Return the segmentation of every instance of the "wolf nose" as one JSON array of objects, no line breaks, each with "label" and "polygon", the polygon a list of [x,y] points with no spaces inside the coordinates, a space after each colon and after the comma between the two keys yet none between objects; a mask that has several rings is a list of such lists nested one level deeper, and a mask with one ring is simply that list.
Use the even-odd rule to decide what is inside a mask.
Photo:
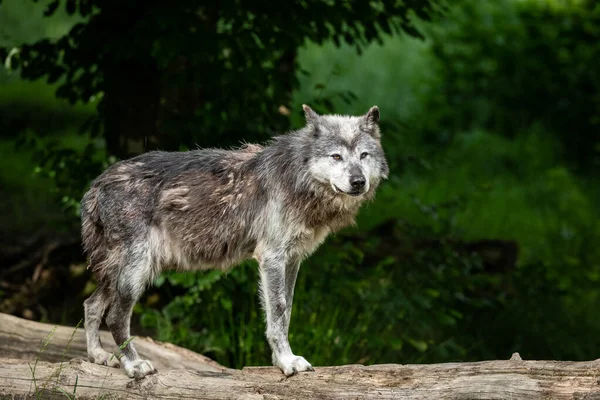
[{"label": "wolf nose", "polygon": [[365,185],[366,181],[365,177],[361,175],[352,175],[350,178],[350,183],[353,188],[359,190],[357,189],[362,189]]}]

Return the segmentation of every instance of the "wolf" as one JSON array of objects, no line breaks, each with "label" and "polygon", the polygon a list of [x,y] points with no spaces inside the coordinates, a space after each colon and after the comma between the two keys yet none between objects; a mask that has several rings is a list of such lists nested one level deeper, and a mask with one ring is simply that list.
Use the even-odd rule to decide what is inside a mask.
[{"label": "wolf", "polygon": [[[329,234],[353,223],[360,206],[374,197],[376,189],[389,172],[381,141],[379,109],[375,106],[362,116],[320,115],[303,104],[306,123],[303,128],[274,138],[266,145],[246,144],[235,150],[203,149],[181,152],[152,151],[114,164],[93,181],[81,201],[82,236],[84,249],[97,282],[97,288],[84,303],[88,360],[94,363],[122,368],[129,377],[138,379],[157,372],[150,361],[139,357],[130,338],[130,322],[133,307],[147,286],[163,271],[170,269],[186,270],[215,268],[228,269],[247,259],[255,258],[259,266],[261,303],[266,317],[266,336],[272,352],[272,362],[287,376],[314,369],[306,359],[293,353],[287,340],[295,285],[301,261],[313,252]],[[120,351],[116,358],[103,349],[99,338],[99,327],[104,319]]]}]

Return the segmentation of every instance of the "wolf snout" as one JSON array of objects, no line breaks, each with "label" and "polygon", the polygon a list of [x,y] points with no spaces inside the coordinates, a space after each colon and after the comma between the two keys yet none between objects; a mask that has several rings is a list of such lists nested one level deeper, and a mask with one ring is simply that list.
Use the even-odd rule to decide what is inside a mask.
[{"label": "wolf snout", "polygon": [[358,191],[363,189],[365,187],[366,181],[365,177],[362,175],[352,175],[350,178],[350,184],[353,189]]}]

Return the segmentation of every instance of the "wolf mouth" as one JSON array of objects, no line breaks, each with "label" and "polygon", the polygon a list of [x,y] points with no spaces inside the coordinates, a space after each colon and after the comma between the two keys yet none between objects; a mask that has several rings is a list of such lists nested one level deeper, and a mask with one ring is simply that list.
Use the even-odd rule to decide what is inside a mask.
[{"label": "wolf mouth", "polygon": [[336,185],[332,184],[333,188],[336,193],[340,193],[348,195],[355,197],[359,196],[363,194],[362,192],[357,190],[358,191],[347,192],[342,190],[338,187]]}]

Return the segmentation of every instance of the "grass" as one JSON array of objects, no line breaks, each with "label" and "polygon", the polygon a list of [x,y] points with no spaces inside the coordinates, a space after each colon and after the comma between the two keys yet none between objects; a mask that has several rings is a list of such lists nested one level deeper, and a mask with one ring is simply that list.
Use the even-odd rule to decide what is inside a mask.
[{"label": "grass", "polygon": [[32,382],[34,386],[34,391],[37,392],[38,390],[36,376],[36,370],[40,355],[45,352],[45,351],[51,342],[54,335],[57,327],[55,325],[51,330],[42,342],[42,345],[39,352],[37,353],[35,361],[33,367],[29,364],[32,376]]},{"label": "grass", "polygon": [[69,348],[82,321],[80,321],[75,328],[62,354],[60,363],[56,370],[49,374],[41,385],[38,387],[38,380],[36,374],[38,362],[41,356],[52,342],[57,326],[54,326],[46,336],[42,342],[42,346],[38,352],[33,366],[29,365],[32,377],[32,381],[34,388],[35,398],[40,399],[45,398],[48,394],[48,386],[53,377],[56,376],[56,382],[50,391],[56,393],[62,394],[68,399],[73,400],[75,399],[78,382],[78,376],[76,379],[74,386],[73,393],[71,394],[65,391],[59,384],[60,375],[63,369],[64,357]]},{"label": "grass", "polygon": [[73,331],[61,356],[61,360],[59,369],[57,373],[57,374],[56,382],[58,386],[59,381],[59,378],[62,371],[65,357],[66,354],[69,349],[77,331],[83,322],[82,318],[76,325],[74,330]]},{"label": "grass", "polygon": [[[42,355],[52,343],[57,327],[53,327],[42,341],[41,347],[37,354],[33,365],[29,364],[32,378],[33,390],[35,398],[40,399],[45,398],[52,393],[62,395],[70,400],[75,400],[77,395],[77,390],[79,382],[79,378],[76,374],[72,392],[69,392],[64,388],[60,386],[60,377],[64,366],[65,356],[68,351],[75,336],[83,321],[81,319],[74,329],[62,353],[59,365],[44,379],[43,383],[39,384],[39,380],[36,374],[39,360]],[[107,367],[107,373],[101,387],[98,395],[98,399],[106,398],[109,394],[103,394],[104,386],[110,368]],[[131,337],[117,349],[120,351],[135,338]],[[49,386],[55,377],[55,381],[50,389]]]}]

